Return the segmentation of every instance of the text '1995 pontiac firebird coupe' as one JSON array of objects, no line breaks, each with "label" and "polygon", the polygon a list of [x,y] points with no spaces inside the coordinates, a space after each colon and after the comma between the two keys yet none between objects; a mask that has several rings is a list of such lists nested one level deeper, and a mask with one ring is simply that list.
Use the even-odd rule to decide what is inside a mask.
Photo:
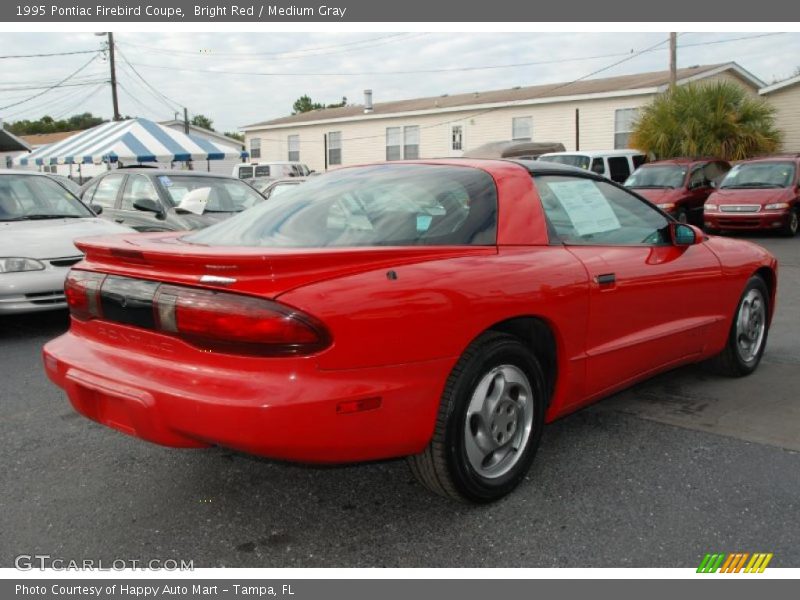
[{"label": "text '1995 pontiac firebird coupe'", "polygon": [[271,458],[314,463],[340,463],[407,457],[416,478],[432,491],[461,501],[488,502],[504,496],[521,481],[533,460],[544,424],[639,380],[683,364],[709,360],[728,376],[748,375],[757,367],[765,347],[776,291],[776,261],[765,249],[747,242],[706,236],[695,227],[677,222],[635,194],[590,172],[550,163],[453,159],[380,164],[337,169],[230,219],[197,232],[120,235],[77,241],[86,258],[71,270],[65,289],[71,313],[71,330],[44,346],[44,363],[49,377],[66,391],[75,409],[89,418],[145,440],[176,447],[224,446]]}]

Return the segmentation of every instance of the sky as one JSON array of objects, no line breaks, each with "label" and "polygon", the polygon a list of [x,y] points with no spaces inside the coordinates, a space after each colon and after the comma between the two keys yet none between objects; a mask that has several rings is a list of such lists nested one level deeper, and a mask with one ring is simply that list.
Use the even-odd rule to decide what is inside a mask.
[{"label": "sky", "polygon": [[[668,40],[668,33],[426,33],[422,32],[300,33],[261,32],[153,33],[124,32],[116,35],[120,113],[160,120],[171,119],[186,106],[190,115],[205,114],[218,131],[236,131],[242,126],[290,114],[295,100],[304,94],[321,103],[340,102],[344,96],[351,104],[363,103],[363,89],[372,89],[374,102],[571,81],[589,75],[601,77],[668,69],[667,43],[643,53],[638,53]],[[103,54],[78,54],[46,57],[6,58],[11,55],[98,51],[105,39],[90,33],[3,33],[0,39],[0,118],[7,122],[49,114],[57,119],[88,111],[109,119],[112,113],[108,58]],[[710,33],[688,32],[678,36],[678,67],[735,61],[768,84],[794,75],[800,64],[800,33]],[[62,86],[44,91],[83,68]]]}]

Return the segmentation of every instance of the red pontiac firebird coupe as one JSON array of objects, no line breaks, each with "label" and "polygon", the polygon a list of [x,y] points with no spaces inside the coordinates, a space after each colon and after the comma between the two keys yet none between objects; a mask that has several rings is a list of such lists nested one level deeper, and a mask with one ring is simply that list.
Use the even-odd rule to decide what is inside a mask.
[{"label": "red pontiac firebird coupe", "polygon": [[462,501],[487,502],[501,497],[517,486],[532,462],[544,424],[657,372],[708,359],[729,376],[747,375],[757,367],[764,350],[775,301],[777,261],[763,248],[743,241],[704,236],[697,228],[679,223],[633,193],[591,172],[541,162],[452,159],[369,165],[336,170],[228,220],[196,232],[125,235],[79,241],[86,258],[71,271],[65,287],[71,314],[70,331],[44,346],[45,370],[81,414],[118,430],[162,445],[184,447],[226,446],[262,456],[305,462],[340,463],[406,456],[418,480],[433,491]]}]

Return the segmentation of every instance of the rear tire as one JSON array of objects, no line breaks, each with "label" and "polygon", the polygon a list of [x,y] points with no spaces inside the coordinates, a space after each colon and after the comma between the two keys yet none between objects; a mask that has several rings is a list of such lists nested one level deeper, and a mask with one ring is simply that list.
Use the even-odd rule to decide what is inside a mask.
[{"label": "rear tire", "polygon": [[766,346],[770,313],[769,292],[766,284],[760,276],[753,276],[748,280],[739,302],[731,325],[727,343],[723,351],[718,355],[710,360],[709,364],[716,373],[731,377],[740,377],[750,375],[757,368]]},{"label": "rear tire", "polygon": [[477,338],[466,350],[448,377],[442,397],[432,440],[422,453],[408,458],[411,471],[420,483],[435,493],[462,502],[486,503],[498,500],[512,491],[524,477],[532,462],[541,437],[546,402],[544,378],[540,364],[531,351],[515,337],[504,333],[488,332]]}]

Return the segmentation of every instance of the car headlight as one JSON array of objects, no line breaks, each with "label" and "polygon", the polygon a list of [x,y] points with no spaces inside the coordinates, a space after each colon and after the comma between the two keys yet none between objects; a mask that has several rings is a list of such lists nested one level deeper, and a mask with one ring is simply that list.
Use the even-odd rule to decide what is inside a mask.
[{"label": "car headlight", "polygon": [[785,202],[780,202],[782,203],[774,203],[765,205],[764,209],[767,210],[778,210],[787,209],[789,208],[789,204]]},{"label": "car headlight", "polygon": [[673,203],[662,203],[655,205],[659,208],[666,211],[673,209],[676,205]]},{"label": "car headlight", "polygon": [[716,211],[719,207],[715,204],[710,204],[706,203],[704,206],[704,211]]},{"label": "car headlight", "polygon": [[43,263],[37,260],[28,258],[12,257],[4,257],[0,259],[0,273],[5,273],[31,271],[44,270],[45,266]]}]

